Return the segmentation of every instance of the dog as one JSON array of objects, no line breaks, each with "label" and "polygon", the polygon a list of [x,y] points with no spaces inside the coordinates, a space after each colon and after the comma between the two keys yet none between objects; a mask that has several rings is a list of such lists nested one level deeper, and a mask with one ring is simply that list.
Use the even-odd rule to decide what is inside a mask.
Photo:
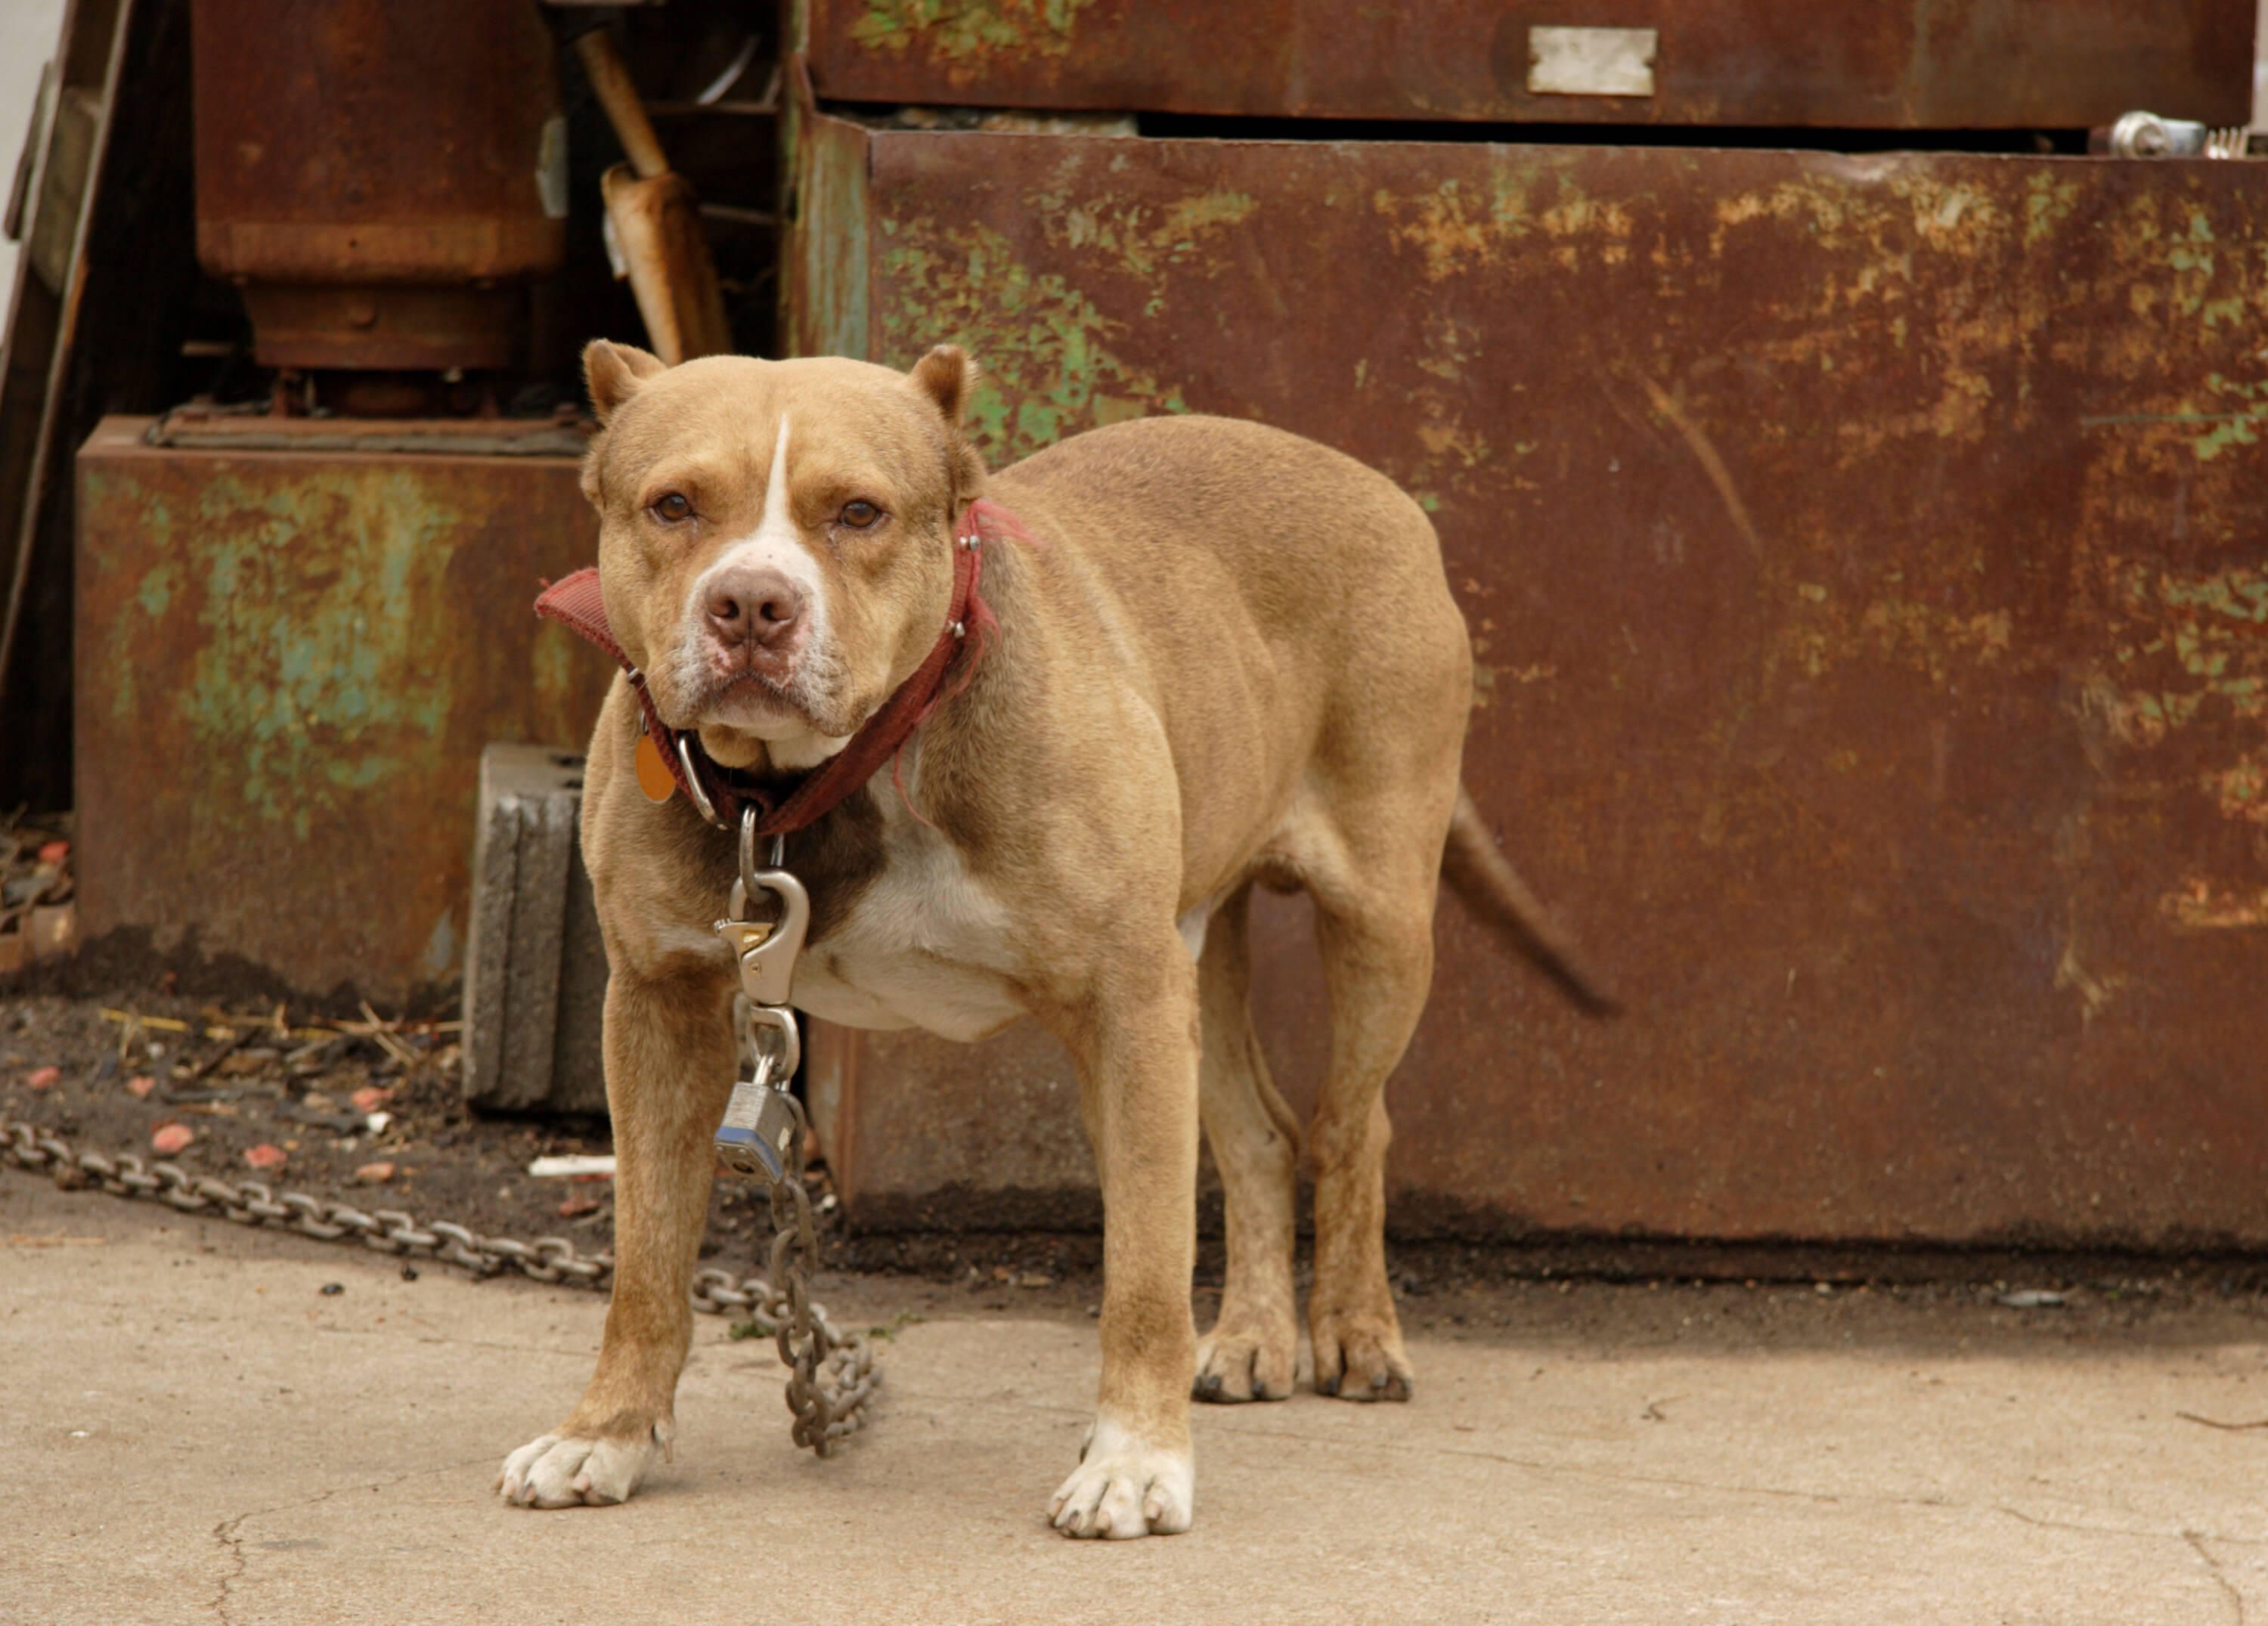
[{"label": "dog", "polygon": [[[956,666],[917,732],[828,813],[786,839],[785,862],[812,898],[792,1003],[834,1023],[978,1040],[1031,1016],[1069,1049],[1105,1203],[1101,1379],[1092,1431],[1048,1516],[1067,1535],[1123,1538],[1188,1530],[1196,1506],[1189,1404],[1286,1399],[1299,1346],[1292,1260],[1301,1129],[1272,1084],[1251,1026],[1248,900],[1255,885],[1310,895],[1330,1005],[1330,1062],[1304,1144],[1314,1188],[1314,1269],[1307,1311],[1315,1391],[1355,1401],[1407,1401],[1413,1383],[1383,1258],[1385,1084],[1417,1026],[1431,981],[1434,901],[1444,873],[1583,1002],[1601,1004],[1461,787],[1461,754],[1475,688],[1469,640],[1426,514],[1382,475],[1322,445],[1251,423],[1178,415],[1112,424],[989,473],[964,426],[976,369],[957,347],[933,348],[909,374],[850,359],[699,358],[671,368],[641,349],[598,341],[584,358],[598,423],[581,479],[601,522],[597,585],[626,673],[607,699],[587,756],[581,836],[610,966],[602,1045],[617,1157],[615,1284],[594,1376],[562,1424],[507,1456],[497,1487],[512,1503],[541,1508],[622,1502],[674,1444],[674,1394],[690,1339],[689,1291],[715,1166],[711,1141],[735,1078],[735,959],[711,929],[736,874],[735,845],[685,796],[637,782],[639,741],[680,731],[733,784],[792,788],[857,750],[861,731],[942,649]],[[1200,1125],[1221,1173],[1229,1262],[1218,1321],[1201,1338],[1190,1312]],[[964,614],[961,548],[982,547],[983,629]]]}]

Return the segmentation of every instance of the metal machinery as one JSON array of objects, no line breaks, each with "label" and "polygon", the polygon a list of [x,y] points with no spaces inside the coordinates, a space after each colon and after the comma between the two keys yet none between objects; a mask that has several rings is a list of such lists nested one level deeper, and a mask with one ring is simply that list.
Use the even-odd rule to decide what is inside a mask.
[{"label": "metal machinery", "polygon": [[[2248,117],[2251,0],[1940,6],[1910,1],[1374,6],[1338,0],[937,7],[807,0],[791,152],[785,318],[791,349],[909,365],[934,341],[968,346],[994,382],[977,419],[995,463],[1118,416],[1188,410],[1258,417],[1343,448],[1396,478],[1435,515],[1480,662],[1467,773],[1512,855],[1580,941],[1627,1013],[1590,1020],[1443,901],[1431,1011],[1393,1086],[1392,1223],[1406,1232],[2154,1245],[2268,1240],[2268,172],[2250,163],[2086,157],[2083,133],[2138,108],[2222,126]],[[1096,1208],[1067,1063],[1022,1030],[968,1049],[909,1034],[818,1036],[811,1090],[848,1210],[865,1226],[1090,1218]],[[1294,1105],[1311,1099],[1325,1026],[1300,905],[1260,909],[1262,1033]],[[898,105],[1022,109],[990,121],[897,113]]]},{"label": "metal machinery", "polygon": [[197,411],[106,422],[79,454],[75,756],[83,933],[145,932],[151,947],[245,962],[256,975],[313,992],[346,987],[389,1003],[460,973],[480,751],[498,738],[581,749],[608,679],[527,611],[538,583],[589,561],[596,530],[576,485],[581,434],[572,422],[455,415],[525,343],[526,283],[559,265],[567,182],[555,47],[527,0],[466,0],[439,26],[423,10],[368,0],[196,0],[194,14],[198,251],[207,270],[241,289],[261,364],[282,369],[270,414]]}]

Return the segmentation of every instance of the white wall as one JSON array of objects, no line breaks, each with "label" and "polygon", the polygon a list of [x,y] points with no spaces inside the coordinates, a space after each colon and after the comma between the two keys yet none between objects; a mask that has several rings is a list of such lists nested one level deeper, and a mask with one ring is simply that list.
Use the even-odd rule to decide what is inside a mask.
[{"label": "white wall", "polygon": [[[0,0],[0,204],[4,204],[6,189],[12,178],[32,114],[42,64],[54,55],[60,32],[63,0]],[[4,305],[12,285],[18,245],[0,239],[0,305]]]}]

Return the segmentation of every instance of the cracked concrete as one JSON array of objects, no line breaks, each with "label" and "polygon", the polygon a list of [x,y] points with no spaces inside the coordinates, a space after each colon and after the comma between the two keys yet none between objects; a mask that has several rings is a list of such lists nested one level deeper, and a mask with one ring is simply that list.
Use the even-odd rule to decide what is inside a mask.
[{"label": "cracked concrete", "polygon": [[490,1491],[502,1454],[556,1421],[585,1378],[604,1314],[600,1300],[521,1282],[476,1284],[438,1267],[407,1283],[387,1259],[1,1177],[0,1435],[13,1494],[0,1544],[0,1620],[70,1622],[735,1622],[777,1606],[814,1622],[2242,1622],[2268,1591],[2268,1432],[2242,1425],[2268,1413],[2268,1306],[2192,1298],[2139,1317],[2014,1314],[1955,1293],[1922,1304],[1786,1292],[1762,1320],[1739,1289],[1502,1289],[1410,1306],[1422,1387],[1410,1407],[1352,1407],[1301,1393],[1280,1406],[1198,1409],[1199,1524],[1189,1536],[1101,1548],[1054,1537],[1040,1508],[1077,1449],[1097,1365],[1093,1328],[1076,1304],[962,1295],[889,1277],[827,1284],[830,1306],[860,1324],[918,1312],[884,1350],[885,1399],[874,1432],[825,1464],[790,1448],[772,1350],[703,1319],[680,1402],[678,1453],[626,1507],[538,1514],[504,1508]]}]

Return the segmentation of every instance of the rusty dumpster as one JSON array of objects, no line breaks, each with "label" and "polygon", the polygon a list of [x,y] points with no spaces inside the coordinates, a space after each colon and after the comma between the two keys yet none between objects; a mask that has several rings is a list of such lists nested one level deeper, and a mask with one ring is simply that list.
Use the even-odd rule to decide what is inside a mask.
[{"label": "rusty dumpster", "polygon": [[[975,421],[995,464],[1120,416],[1184,410],[1259,418],[1336,445],[1390,475],[1433,513],[1480,662],[1466,772],[1481,805],[1626,1009],[1611,1022],[1584,1017],[1444,900],[1430,1013],[1393,1085],[1392,1219],[1403,1231],[2083,1244],[2268,1243],[2268,191],[2248,163],[1591,145],[1162,139],[880,128],[810,111],[797,136],[785,309],[792,347],[908,365],[935,341],[967,345],[992,377]],[[853,1220],[873,1226],[1092,1218],[1095,1205],[1066,1062],[1023,1029],[983,1046],[831,1033],[815,1049],[813,1087]],[[1311,1099],[1323,1024],[1299,904],[1260,915],[1262,1032],[1288,1096]]]}]

